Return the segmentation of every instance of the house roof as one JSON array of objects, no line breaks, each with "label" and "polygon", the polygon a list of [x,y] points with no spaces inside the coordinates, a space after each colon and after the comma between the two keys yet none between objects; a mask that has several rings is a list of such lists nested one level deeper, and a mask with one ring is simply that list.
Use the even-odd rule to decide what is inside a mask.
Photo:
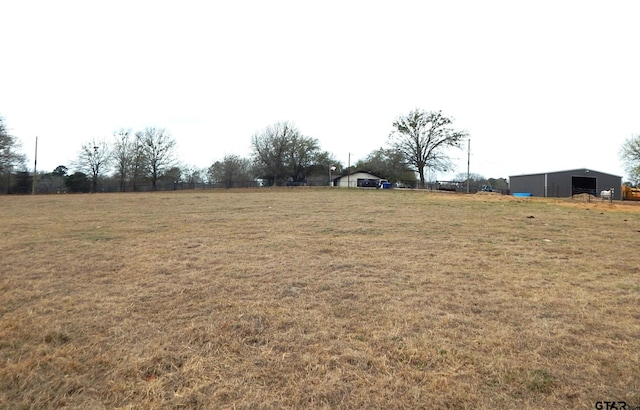
[{"label": "house roof", "polygon": [[336,176],[333,180],[343,178],[357,174],[367,174],[379,179],[383,179],[384,178],[370,171],[364,170],[358,170],[349,174]]},{"label": "house roof", "polygon": [[358,170],[350,174],[347,175],[353,175],[359,173],[365,173],[371,175],[372,175],[378,178],[382,178],[381,176],[376,173],[373,172],[368,170]]}]

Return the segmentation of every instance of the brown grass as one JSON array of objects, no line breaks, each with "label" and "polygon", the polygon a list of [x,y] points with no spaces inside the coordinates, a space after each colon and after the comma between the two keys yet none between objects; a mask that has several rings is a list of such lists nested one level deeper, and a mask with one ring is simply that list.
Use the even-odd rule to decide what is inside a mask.
[{"label": "brown grass", "polygon": [[263,189],[177,193],[0,197],[0,408],[461,408],[594,408],[595,401],[614,400],[640,406],[640,207],[624,203],[589,203],[572,200],[519,199],[494,195],[443,195],[423,192],[329,189]]}]

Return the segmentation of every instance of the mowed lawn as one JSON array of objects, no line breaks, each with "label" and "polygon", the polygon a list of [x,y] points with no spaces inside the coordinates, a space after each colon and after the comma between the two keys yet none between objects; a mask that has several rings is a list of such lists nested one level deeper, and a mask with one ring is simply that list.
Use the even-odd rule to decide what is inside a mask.
[{"label": "mowed lawn", "polygon": [[263,189],[116,194],[31,196],[0,196],[0,408],[150,409],[155,408],[386,408],[480,409],[485,408],[595,408],[597,401],[624,401],[630,406],[640,406],[640,204],[562,199],[521,199],[497,195],[443,194],[402,190],[294,189]]}]

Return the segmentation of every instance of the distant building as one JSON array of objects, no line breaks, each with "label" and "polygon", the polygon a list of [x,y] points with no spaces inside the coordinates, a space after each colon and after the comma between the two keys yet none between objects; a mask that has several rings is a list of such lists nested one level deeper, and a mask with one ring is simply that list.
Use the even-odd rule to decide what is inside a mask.
[{"label": "distant building", "polygon": [[587,193],[595,196],[599,196],[601,191],[613,188],[614,192],[613,199],[621,199],[621,195],[622,177],[589,169],[577,169],[573,170],[534,174],[509,176],[510,193],[529,193],[533,196],[546,197],[570,197],[577,194]]},{"label": "distant building", "polygon": [[352,187],[375,188],[377,187],[382,177],[373,174],[369,172],[363,171],[358,171],[351,174],[334,178],[332,182],[332,186],[343,187]]}]

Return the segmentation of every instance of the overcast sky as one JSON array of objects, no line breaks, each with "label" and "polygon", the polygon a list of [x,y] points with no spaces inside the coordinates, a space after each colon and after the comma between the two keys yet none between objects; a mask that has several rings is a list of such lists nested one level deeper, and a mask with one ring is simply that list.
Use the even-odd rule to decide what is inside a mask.
[{"label": "overcast sky", "polygon": [[[20,138],[32,168],[36,135],[38,139],[38,170],[51,170],[76,158],[81,144],[94,138],[111,138],[120,127],[139,130],[149,126],[166,128],[178,142],[178,155],[183,164],[205,167],[227,154],[250,155],[251,136],[277,121],[293,121],[303,134],[314,138],[346,166],[351,152],[351,163],[386,145],[395,119],[413,109],[438,110],[455,119],[454,126],[471,134],[471,171],[490,178],[584,167],[625,176],[618,153],[623,140],[640,132],[640,62],[638,24],[640,1],[406,1],[281,1],[64,1],[3,0],[0,4],[1,23],[0,112],[14,135]],[[437,174],[434,179],[466,171],[467,147],[450,153],[457,167],[449,175]]]}]

